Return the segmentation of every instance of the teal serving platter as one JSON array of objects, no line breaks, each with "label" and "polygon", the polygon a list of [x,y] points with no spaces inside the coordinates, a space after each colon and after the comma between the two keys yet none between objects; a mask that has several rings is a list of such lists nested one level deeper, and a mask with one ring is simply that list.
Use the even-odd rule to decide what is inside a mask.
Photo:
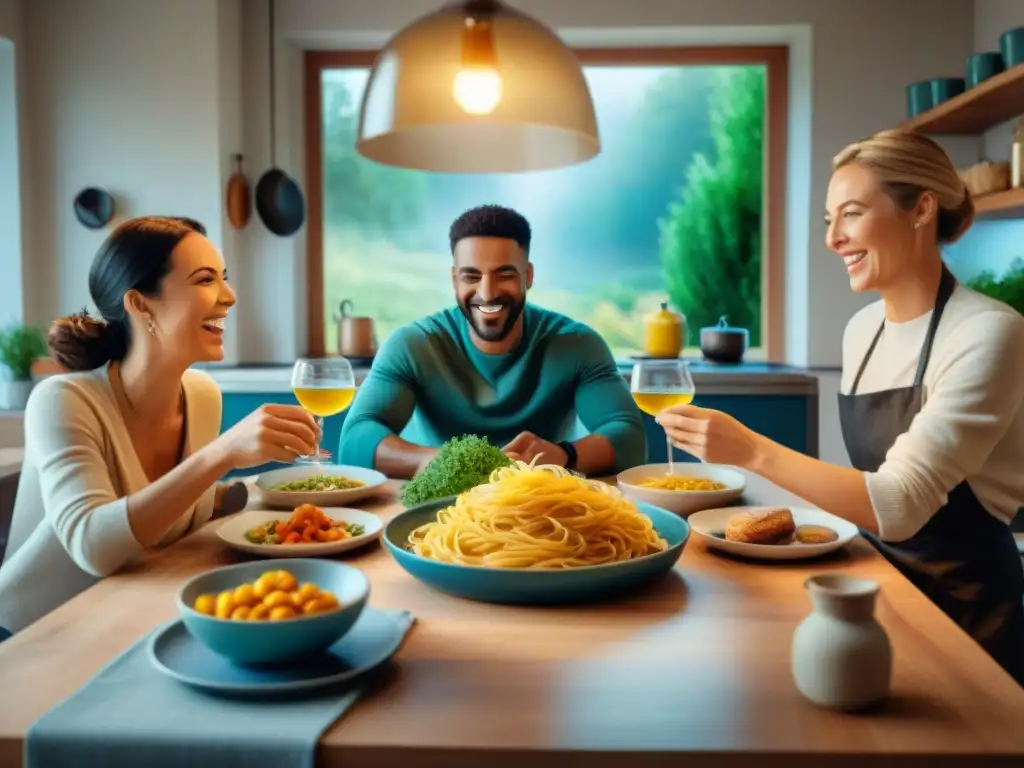
[{"label": "teal serving platter", "polygon": [[415,578],[437,590],[460,597],[489,603],[531,605],[583,603],[623,596],[666,574],[678,561],[690,536],[690,528],[685,519],[664,509],[640,502],[633,502],[641,512],[650,518],[655,529],[669,544],[665,551],[635,559],[607,564],[561,569],[494,568],[444,563],[417,555],[408,548],[408,536],[415,528],[435,520],[438,511],[454,503],[454,496],[414,506],[392,518],[383,530],[382,541],[401,567]]}]

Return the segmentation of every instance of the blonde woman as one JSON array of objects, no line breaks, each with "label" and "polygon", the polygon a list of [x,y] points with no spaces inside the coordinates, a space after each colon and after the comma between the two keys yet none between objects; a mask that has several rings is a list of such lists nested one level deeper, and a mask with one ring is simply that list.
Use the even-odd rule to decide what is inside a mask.
[{"label": "blonde woman", "polygon": [[117,571],[146,550],[171,543],[202,526],[212,517],[217,481],[228,471],[273,460],[288,461],[313,449],[317,427],[300,406],[263,406],[221,435],[221,394],[210,377],[189,367],[195,363],[223,359],[223,328],[235,299],[220,255],[196,221],[148,216],[122,223],[99,249],[89,273],[89,290],[101,317],[78,314],[54,322],[49,337],[51,352],[69,372],[51,377],[35,387],[25,414],[25,454],[5,559],[0,570],[0,637],[18,631],[102,578]]},{"label": "blonde woman", "polygon": [[973,222],[974,204],[949,158],[936,143],[916,133],[888,130],[850,145],[836,156],[826,205],[827,246],[841,258],[853,291],[875,291],[881,299],[863,308],[848,322],[843,343],[843,370],[839,404],[843,436],[853,468],[834,465],[799,454],[749,430],[727,414],[694,407],[672,408],[657,419],[680,448],[709,461],[742,465],[815,504],[857,524],[882,554],[985,648],[1019,682],[1024,686],[1024,570],[1008,522],[1024,504],[1024,321],[1013,308],[959,285],[941,259],[940,246],[958,240]]}]

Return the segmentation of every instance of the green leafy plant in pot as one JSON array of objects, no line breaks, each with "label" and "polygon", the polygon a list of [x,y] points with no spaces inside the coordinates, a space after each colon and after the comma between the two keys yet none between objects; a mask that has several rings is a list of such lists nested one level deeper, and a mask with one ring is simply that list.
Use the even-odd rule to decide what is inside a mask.
[{"label": "green leafy plant in pot", "polygon": [[40,358],[46,355],[47,349],[45,335],[40,329],[30,326],[16,324],[0,332],[0,361],[9,373],[0,383],[0,407],[8,409],[24,409],[33,385],[32,376],[32,365]]}]

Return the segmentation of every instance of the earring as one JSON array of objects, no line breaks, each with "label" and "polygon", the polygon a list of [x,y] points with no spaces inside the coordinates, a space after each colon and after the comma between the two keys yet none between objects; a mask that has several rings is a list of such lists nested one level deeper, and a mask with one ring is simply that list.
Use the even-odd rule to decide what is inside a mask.
[{"label": "earring", "polygon": [[915,222],[914,225],[913,225],[915,229],[919,229],[921,226],[921,222],[917,221],[919,222]]},{"label": "earring", "polygon": [[154,322],[151,316],[147,316],[147,329],[151,335],[155,335],[156,327]]}]

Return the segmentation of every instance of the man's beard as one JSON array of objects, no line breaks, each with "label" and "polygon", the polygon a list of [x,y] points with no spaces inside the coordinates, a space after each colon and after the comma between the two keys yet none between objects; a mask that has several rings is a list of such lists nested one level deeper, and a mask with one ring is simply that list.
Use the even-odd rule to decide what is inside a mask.
[{"label": "man's beard", "polygon": [[473,311],[473,307],[482,303],[478,301],[468,302],[459,299],[459,307],[477,336],[485,342],[496,342],[504,340],[512,331],[525,306],[526,300],[524,297],[518,300],[507,298],[498,299],[487,304],[494,305],[500,305],[506,309],[503,314],[504,320],[499,324],[486,321],[482,313]]}]

